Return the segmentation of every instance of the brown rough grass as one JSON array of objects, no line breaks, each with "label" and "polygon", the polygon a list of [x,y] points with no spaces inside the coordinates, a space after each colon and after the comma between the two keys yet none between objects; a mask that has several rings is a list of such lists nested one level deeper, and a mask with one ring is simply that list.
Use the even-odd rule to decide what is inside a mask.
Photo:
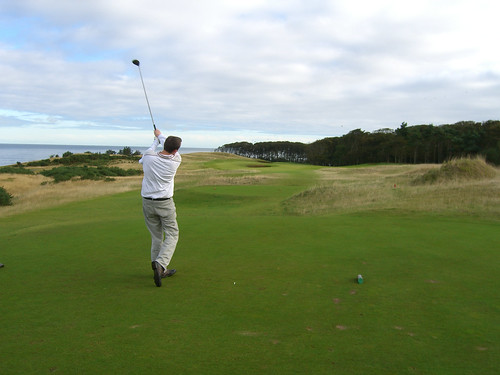
[{"label": "brown rough grass", "polygon": [[[46,177],[37,173],[45,169],[50,169],[53,167],[30,167],[30,169],[36,173],[34,175],[12,174],[0,174],[0,186],[3,186],[13,197],[12,201],[14,205],[8,206],[0,207],[0,217],[4,216],[8,216],[29,211],[45,208],[70,202],[89,199],[105,195],[109,195],[117,193],[140,189],[142,176],[119,177],[115,177],[113,181],[97,180],[99,181],[74,179],[66,182],[54,183],[52,178]],[[109,166],[114,166],[125,169],[142,169],[141,165],[135,161],[128,161],[120,159],[115,162],[111,162]]]},{"label": "brown rough grass", "polygon": [[53,206],[75,201],[84,200],[104,195],[109,195],[141,188],[141,176],[125,177],[118,177],[113,181],[72,180],[55,184],[52,179],[39,175],[16,175],[6,174],[0,176],[0,185],[13,195],[13,205],[10,206],[0,207],[0,216],[6,216]]},{"label": "brown rough grass", "polygon": [[432,184],[414,184],[415,180],[428,173],[440,169],[439,165],[381,165],[357,168],[325,168],[318,171],[320,183],[292,197],[282,203],[287,212],[298,214],[323,214],[357,212],[375,210],[397,210],[401,211],[475,215],[500,218],[500,172],[498,168],[490,167],[493,172],[489,177],[460,179],[458,178],[442,180]]}]

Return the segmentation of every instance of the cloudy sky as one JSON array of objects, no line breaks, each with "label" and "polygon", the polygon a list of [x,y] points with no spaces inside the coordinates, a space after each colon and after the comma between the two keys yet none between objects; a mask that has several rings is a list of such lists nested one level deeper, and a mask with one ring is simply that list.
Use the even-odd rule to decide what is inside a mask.
[{"label": "cloudy sky", "polygon": [[0,0],[0,143],[32,143],[137,146],[148,145],[152,138],[152,125],[137,67],[130,62],[138,58],[155,122],[163,132],[182,136],[184,147],[216,147],[228,142],[278,140],[309,142],[329,136],[340,136],[358,128],[367,131],[399,127],[401,123],[437,125],[465,120],[482,121],[500,118],[500,55],[497,19],[500,12],[500,1],[489,0],[139,0]]}]

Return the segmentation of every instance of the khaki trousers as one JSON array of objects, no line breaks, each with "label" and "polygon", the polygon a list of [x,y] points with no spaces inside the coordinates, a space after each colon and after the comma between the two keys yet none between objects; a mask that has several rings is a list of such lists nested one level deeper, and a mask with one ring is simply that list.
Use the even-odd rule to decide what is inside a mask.
[{"label": "khaki trousers", "polygon": [[176,216],[176,208],[172,198],[167,200],[159,201],[148,200],[143,198],[143,211],[146,225],[151,234],[152,243],[151,244],[151,261],[158,261],[166,270],[175,251],[179,236],[179,231]]}]

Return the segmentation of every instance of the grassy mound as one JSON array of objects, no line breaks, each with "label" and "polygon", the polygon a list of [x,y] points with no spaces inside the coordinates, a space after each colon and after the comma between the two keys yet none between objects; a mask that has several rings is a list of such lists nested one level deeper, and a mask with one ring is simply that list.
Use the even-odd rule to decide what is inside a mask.
[{"label": "grassy mound", "polygon": [[472,158],[463,158],[453,159],[447,162],[443,163],[439,169],[432,169],[414,180],[414,184],[419,184],[436,183],[454,180],[480,180],[495,177],[496,173],[495,168],[486,163],[485,159],[481,157],[476,157]]}]

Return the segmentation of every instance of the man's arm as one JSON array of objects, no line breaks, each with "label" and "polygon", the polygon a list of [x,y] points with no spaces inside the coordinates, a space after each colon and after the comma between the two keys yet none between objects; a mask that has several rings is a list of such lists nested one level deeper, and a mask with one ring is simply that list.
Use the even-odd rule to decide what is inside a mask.
[{"label": "man's arm", "polygon": [[158,139],[159,144],[161,144],[163,145],[166,139],[166,136],[163,135],[160,130],[156,129],[155,128],[154,133],[156,138],[154,139]]},{"label": "man's arm", "polygon": [[[155,138],[151,146],[144,152],[143,156],[147,154],[155,154],[156,152],[156,147],[165,143],[166,137],[162,134],[160,130],[156,129],[154,131]],[[143,159],[141,158],[138,162],[142,164]]]}]

